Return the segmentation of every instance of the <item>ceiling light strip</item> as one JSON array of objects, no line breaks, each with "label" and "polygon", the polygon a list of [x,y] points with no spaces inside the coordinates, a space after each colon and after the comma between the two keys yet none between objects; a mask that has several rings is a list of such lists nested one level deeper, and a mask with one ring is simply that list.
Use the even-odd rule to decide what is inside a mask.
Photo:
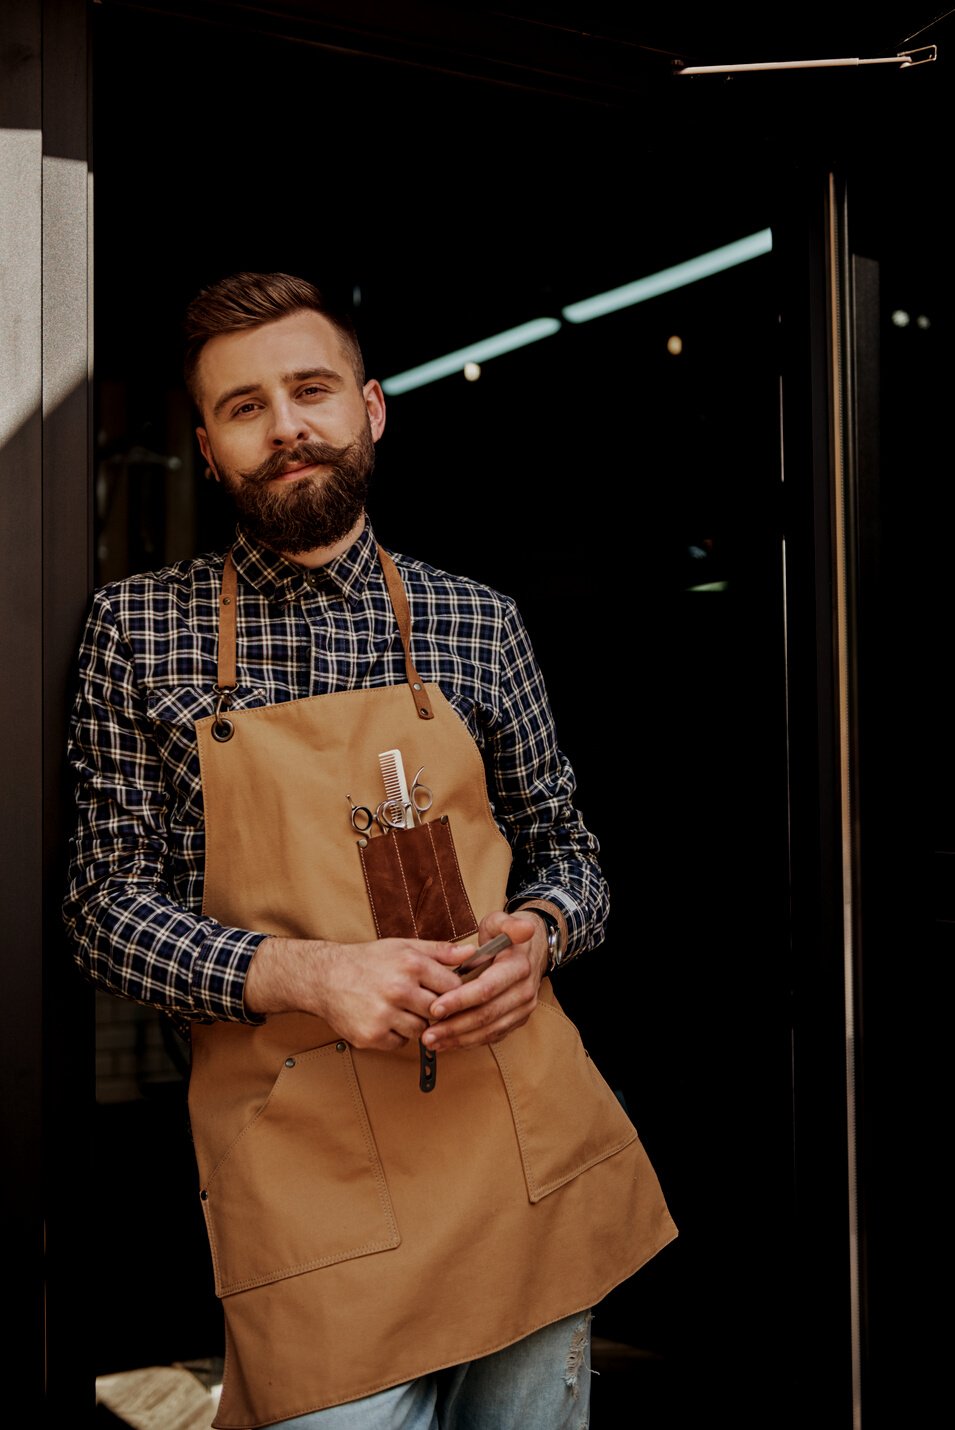
[{"label": "ceiling light strip", "polygon": [[450,375],[462,372],[465,364],[471,362],[480,363],[553,335],[562,325],[557,318],[539,318],[473,344],[384,380],[381,386],[387,395],[398,395]]},{"label": "ceiling light strip", "polygon": [[[562,317],[572,323],[581,323],[619,309],[639,303],[764,255],[772,250],[772,230],[767,228],[744,238],[618,288],[568,306],[562,310]],[[480,363],[553,335],[562,327],[557,318],[539,318],[385,379],[381,386],[387,396],[399,395],[445,377],[461,373],[467,363]]]},{"label": "ceiling light strip", "polygon": [[562,316],[571,323],[581,323],[622,308],[643,302],[670,291],[697,281],[770,252],[772,247],[771,229],[767,228],[729,244],[612,290],[567,306],[562,311]]}]

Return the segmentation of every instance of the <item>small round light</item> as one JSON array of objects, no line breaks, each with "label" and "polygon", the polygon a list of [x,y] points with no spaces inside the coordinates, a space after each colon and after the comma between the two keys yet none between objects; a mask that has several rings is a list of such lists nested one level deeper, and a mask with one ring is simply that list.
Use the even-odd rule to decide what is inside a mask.
[{"label": "small round light", "polygon": [[892,312],[891,317],[891,321],[895,326],[903,328],[908,326],[910,322],[910,316],[905,310],[897,309]]},{"label": "small round light", "polygon": [[926,330],[930,328],[931,324],[930,320],[925,314],[920,314],[916,319],[916,326],[922,330]]},{"label": "small round light", "polygon": [[677,335],[673,335],[668,338],[666,346],[669,354],[673,355],[678,355],[682,352],[683,344],[681,337]]},{"label": "small round light", "polygon": [[468,362],[464,365],[463,374],[466,380],[470,382],[477,381],[481,375],[481,369],[479,364],[474,362]]}]

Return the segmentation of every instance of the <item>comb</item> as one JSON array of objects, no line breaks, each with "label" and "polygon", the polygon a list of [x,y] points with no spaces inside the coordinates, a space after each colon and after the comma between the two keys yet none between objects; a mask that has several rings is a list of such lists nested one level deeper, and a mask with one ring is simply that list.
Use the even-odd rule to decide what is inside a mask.
[{"label": "comb", "polygon": [[389,815],[393,825],[403,828],[409,828],[411,804],[401,753],[397,748],[379,753],[378,758],[385,789]]}]

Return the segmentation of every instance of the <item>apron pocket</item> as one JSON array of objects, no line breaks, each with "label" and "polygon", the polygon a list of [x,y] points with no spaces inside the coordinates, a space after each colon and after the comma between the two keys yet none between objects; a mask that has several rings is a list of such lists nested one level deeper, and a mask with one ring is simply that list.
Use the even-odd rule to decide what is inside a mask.
[{"label": "apron pocket", "polygon": [[406,830],[395,830],[359,843],[358,850],[378,938],[396,937],[454,941],[476,932],[477,922],[461,876],[448,817],[444,817]]},{"label": "apron pocket", "polygon": [[518,1141],[529,1198],[534,1203],[636,1140],[637,1132],[618,1100],[587,1054],[575,1024],[553,1003],[541,1002],[526,1025],[490,1047],[506,1087]]},{"label": "apron pocket", "polygon": [[334,1043],[288,1057],[265,1104],[236,1138],[200,1193],[214,1265],[216,1293],[221,1297],[330,1264],[396,1247],[400,1241],[391,1201],[347,1044]]}]

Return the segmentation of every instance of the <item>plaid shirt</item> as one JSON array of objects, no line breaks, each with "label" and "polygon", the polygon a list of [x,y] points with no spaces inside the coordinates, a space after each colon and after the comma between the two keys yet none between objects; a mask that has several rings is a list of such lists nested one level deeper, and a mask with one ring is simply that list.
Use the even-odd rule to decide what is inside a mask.
[{"label": "plaid shirt", "polygon": [[[249,962],[265,933],[226,927],[202,914],[204,847],[201,781],[194,722],[214,711],[219,599],[223,555],[202,557],[107,585],[96,592],[79,653],[79,686],[71,725],[69,756],[77,781],[78,826],[71,844],[70,881],[63,913],[81,965],[97,983],[125,997],[164,1008],[180,1023],[195,1019],[258,1021],[243,1010],[243,985]],[[557,745],[547,695],[524,625],[512,600],[486,587],[395,554],[412,610],[414,663],[423,679],[438,685],[475,740],[484,758],[494,817],[514,852],[508,904],[539,897],[558,903],[567,918],[569,955],[603,941],[608,908],[607,889],[597,861],[598,846],[573,805],[574,775]],[[347,553],[314,572],[256,546],[239,533],[233,553],[238,573],[238,688],[229,704],[236,711],[319,694],[404,682],[403,653],[371,530],[369,525]]]}]

